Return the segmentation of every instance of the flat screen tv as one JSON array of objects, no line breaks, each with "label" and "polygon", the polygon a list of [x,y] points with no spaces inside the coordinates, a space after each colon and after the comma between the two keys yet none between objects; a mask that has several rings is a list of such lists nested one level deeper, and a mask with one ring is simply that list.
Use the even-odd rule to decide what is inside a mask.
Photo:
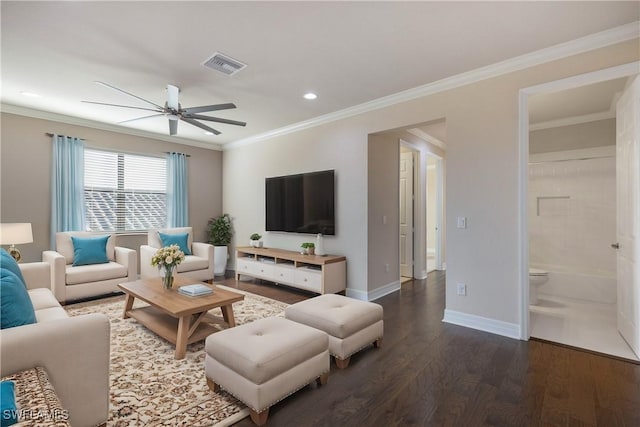
[{"label": "flat screen tv", "polygon": [[335,235],[334,184],[334,170],[266,178],[265,186],[266,190],[266,231],[274,231],[330,235]]}]

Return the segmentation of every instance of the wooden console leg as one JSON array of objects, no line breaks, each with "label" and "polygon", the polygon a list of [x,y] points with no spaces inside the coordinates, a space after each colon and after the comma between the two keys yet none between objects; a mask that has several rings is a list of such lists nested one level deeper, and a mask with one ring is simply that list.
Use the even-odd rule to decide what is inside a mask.
[{"label": "wooden console leg", "polygon": [[210,390],[217,393],[220,389],[220,386],[217,384],[212,380],[208,378],[206,378],[207,384]]},{"label": "wooden console leg", "polygon": [[350,361],[350,357],[348,357],[344,359],[340,359],[336,357],[335,359],[337,367],[340,369],[344,369],[348,367]]},{"label": "wooden console leg", "polygon": [[266,424],[269,413],[269,408],[268,408],[263,411],[259,413],[256,412],[252,409],[250,409],[250,415],[251,419],[256,425],[261,426],[265,424]]},{"label": "wooden console leg", "polygon": [[379,338],[373,343],[375,348],[380,348],[382,345],[382,341],[383,339],[381,338]]},{"label": "wooden console leg", "polygon": [[319,386],[327,384],[329,376],[329,372],[327,372],[323,374],[316,379],[317,385]]}]

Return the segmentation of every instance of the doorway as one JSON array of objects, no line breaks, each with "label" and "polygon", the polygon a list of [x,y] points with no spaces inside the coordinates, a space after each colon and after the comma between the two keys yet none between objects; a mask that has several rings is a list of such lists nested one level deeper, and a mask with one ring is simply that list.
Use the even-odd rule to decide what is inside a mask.
[{"label": "doorway", "polygon": [[[633,340],[639,336],[639,308],[630,291],[639,287],[637,261],[633,260],[621,269],[620,254],[609,245],[621,239],[621,226],[635,220],[620,210],[621,200],[632,202],[639,197],[637,185],[627,185],[637,181],[638,159],[627,174],[620,165],[620,132],[615,130],[620,118],[619,97],[624,96],[637,100],[640,95],[640,80],[634,76],[639,66],[635,63],[557,81],[522,90],[520,99],[521,181],[521,241],[522,337],[543,339],[638,361],[640,353],[637,348],[633,350]],[[585,111],[597,104],[596,95],[602,96],[613,87],[618,94],[606,100],[606,111]],[[620,281],[621,270],[632,277]],[[637,123],[631,132],[639,133]],[[628,321],[621,327],[621,316]],[[620,183],[627,189],[621,193]]]}]

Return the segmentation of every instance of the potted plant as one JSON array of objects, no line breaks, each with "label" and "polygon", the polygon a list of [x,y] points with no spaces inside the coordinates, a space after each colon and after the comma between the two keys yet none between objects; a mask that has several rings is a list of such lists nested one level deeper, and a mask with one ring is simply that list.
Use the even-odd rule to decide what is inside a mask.
[{"label": "potted plant", "polygon": [[262,242],[259,240],[263,237],[261,235],[257,233],[253,233],[250,237],[250,246],[255,247],[262,247]]},{"label": "potted plant", "polygon": [[302,254],[314,255],[315,249],[315,244],[310,242],[306,242],[301,244],[302,252]]},{"label": "potted plant", "polygon": [[228,256],[228,246],[231,242],[232,232],[231,217],[227,214],[223,214],[223,215],[210,219],[208,223],[208,228],[207,230],[210,244],[214,245],[214,275],[224,275],[225,273]]}]

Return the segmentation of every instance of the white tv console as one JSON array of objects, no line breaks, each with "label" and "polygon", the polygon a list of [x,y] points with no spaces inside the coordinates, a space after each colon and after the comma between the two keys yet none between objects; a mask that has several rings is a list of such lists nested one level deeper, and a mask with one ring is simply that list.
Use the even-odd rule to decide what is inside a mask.
[{"label": "white tv console", "polygon": [[346,288],[346,256],[329,256],[304,255],[297,252],[271,248],[237,247],[236,252],[236,280],[239,280],[240,275],[244,275],[262,279],[322,294],[343,292]]}]

